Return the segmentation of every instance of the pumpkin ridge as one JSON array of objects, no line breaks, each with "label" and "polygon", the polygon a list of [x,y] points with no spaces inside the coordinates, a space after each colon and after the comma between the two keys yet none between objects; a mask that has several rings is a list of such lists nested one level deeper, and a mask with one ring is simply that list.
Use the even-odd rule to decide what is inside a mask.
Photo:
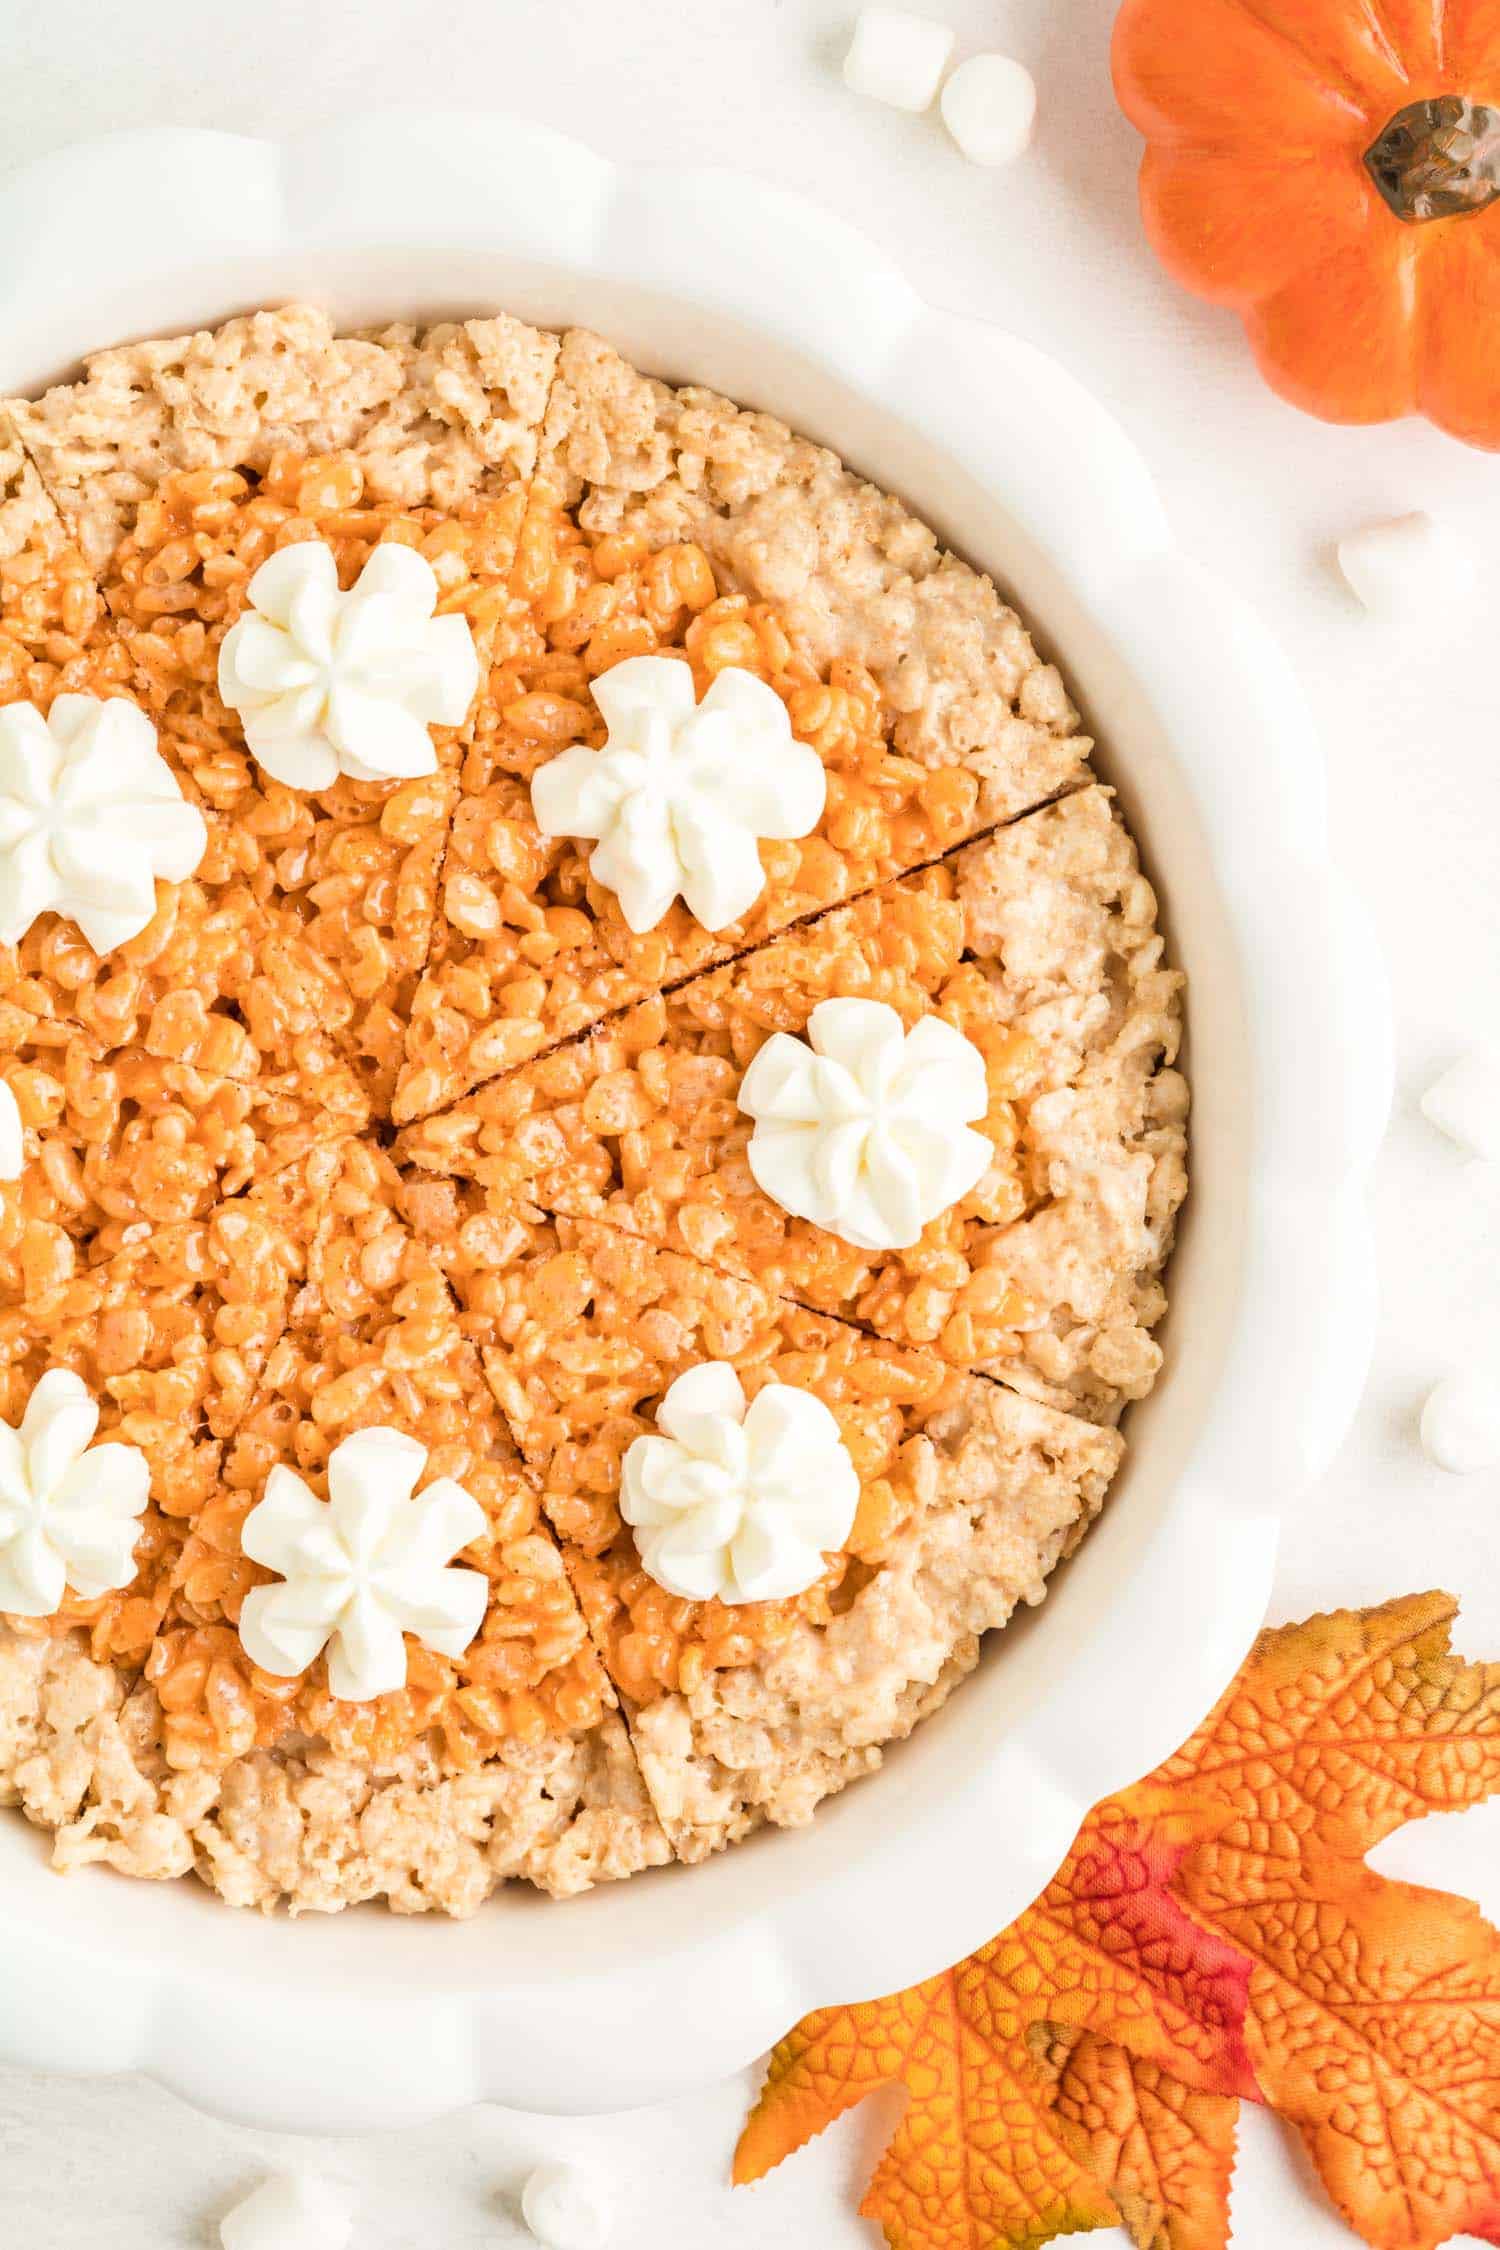
[{"label": "pumpkin ridge", "polygon": [[[1370,97],[1331,56],[1314,55],[1292,35],[1267,18],[1260,0],[1237,0],[1242,13],[1296,56],[1309,74],[1313,74],[1335,94],[1344,96],[1362,122],[1370,115]],[[1360,0],[1360,10],[1394,75],[1404,83],[1409,83],[1408,73],[1377,11],[1376,0]]]},{"label": "pumpkin ridge", "polygon": [[1500,306],[1500,228],[1475,225],[1435,229],[1422,247],[1420,288],[1423,300],[1418,315],[1423,341],[1418,377],[1420,407],[1437,426],[1470,443],[1493,450],[1500,448],[1495,426],[1500,413],[1500,374],[1475,382],[1494,363],[1485,356],[1456,351],[1450,314],[1471,318],[1481,329]]},{"label": "pumpkin ridge", "polygon": [[1409,86],[1411,82],[1400,48],[1383,16],[1380,0],[1359,0],[1360,11],[1385,54],[1395,75]]},{"label": "pumpkin ridge", "polygon": [[[1114,31],[1111,67],[1120,104],[1146,138],[1183,145],[1263,146],[1274,137],[1282,146],[1340,148],[1383,121],[1392,88],[1373,89],[1370,98],[1351,93],[1349,72],[1325,70],[1287,30],[1245,0],[1186,0],[1194,20],[1186,27],[1178,20],[1185,0],[1124,0]],[[1224,76],[1229,55],[1234,57],[1233,79]]]},{"label": "pumpkin ridge", "polygon": [[[1409,86],[1416,83],[1406,59],[1404,42],[1389,28],[1385,14],[1387,0],[1359,0],[1359,5],[1368,18],[1373,20],[1390,51],[1400,76]],[[1427,0],[1430,34],[1433,52],[1433,67],[1440,72],[1444,67],[1446,0]]]}]

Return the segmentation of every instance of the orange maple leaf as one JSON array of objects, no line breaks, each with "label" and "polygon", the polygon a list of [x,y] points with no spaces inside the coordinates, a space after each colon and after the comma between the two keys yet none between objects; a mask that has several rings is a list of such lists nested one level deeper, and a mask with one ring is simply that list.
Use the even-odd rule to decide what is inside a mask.
[{"label": "orange maple leaf", "polygon": [[1241,2094],[1270,2103],[1297,2126],[1339,2209],[1376,2250],[1432,2250],[1456,2231],[1500,2244],[1500,1939],[1465,1901],[1382,1881],[1363,1864],[1373,1843],[1423,1812],[1476,1803],[1500,1787],[1500,1666],[1468,1666],[1449,1652],[1452,1599],[1430,1594],[1263,1635],[1234,1687],[1184,1748],[1146,1780],[1094,1810],[1054,1884],[1012,1927],[953,1971],[891,1999],[811,2015],[777,2047],[735,2159],[736,2180],[753,2180],[879,2084],[904,2083],[909,2104],[862,2205],[898,2250],[1018,2249],[1126,2217],[1139,2241],[1209,2250],[1226,2227],[1228,2103]]},{"label": "orange maple leaf", "polygon": [[1057,2022],[1122,2040],[1196,2086],[1225,2096],[1256,2090],[1245,2042],[1248,1964],[1191,1923],[1169,1888],[1183,1850],[1107,1806],[1081,1835],[1063,1868],[1025,1917],[956,1969],[886,2000],[809,2016],[773,2053],[765,2091],[736,2152],[735,2179],[752,2180],[877,2086],[900,2080],[911,2098],[861,2209],[884,2223],[891,2243],[933,2250],[971,2250],[978,2242],[1041,2243],[1062,2232],[1115,2223],[1116,2207],[1059,2133],[1049,2090],[1038,2080],[1027,2045],[1035,2026]]},{"label": "orange maple leaf", "polygon": [[1122,2047],[1085,2034],[1044,2027],[1031,2042],[1038,2072],[1049,2085],[1061,2137],[1109,2193],[1138,2250],[1225,2250],[1238,2102],[1220,2095],[1192,2090]]}]

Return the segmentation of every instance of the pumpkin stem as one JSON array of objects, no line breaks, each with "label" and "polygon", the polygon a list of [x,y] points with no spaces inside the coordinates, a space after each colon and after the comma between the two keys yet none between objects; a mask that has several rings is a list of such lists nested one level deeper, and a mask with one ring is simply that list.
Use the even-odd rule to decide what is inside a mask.
[{"label": "pumpkin stem", "polygon": [[1414,224],[1483,210],[1500,196],[1500,111],[1456,95],[1446,95],[1410,104],[1394,115],[1363,159],[1388,208],[1404,223]]}]

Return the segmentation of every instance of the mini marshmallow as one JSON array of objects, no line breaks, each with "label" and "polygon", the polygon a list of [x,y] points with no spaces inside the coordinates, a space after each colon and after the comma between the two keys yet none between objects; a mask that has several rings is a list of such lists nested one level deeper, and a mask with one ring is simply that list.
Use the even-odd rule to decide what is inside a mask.
[{"label": "mini marshmallow", "polygon": [[1421,1416],[1420,1433],[1424,1451],[1436,1466],[1455,1475],[1468,1475],[1500,1468],[1500,1367],[1485,1373],[1474,1370],[1454,1374],[1439,1382],[1426,1400]]},{"label": "mini marshmallow", "polygon": [[1471,1155],[1485,1162],[1500,1163],[1500,1049],[1482,1046],[1466,1053],[1428,1089],[1421,1099],[1420,1108],[1428,1121]]},{"label": "mini marshmallow", "polygon": [[1031,73],[1020,63],[997,53],[982,53],[963,61],[943,88],[940,111],[950,135],[965,157],[978,165],[1004,166],[1020,157],[1029,147],[1037,110],[1037,90]]},{"label": "mini marshmallow", "polygon": [[353,2221],[345,2200],[329,2183],[311,2174],[272,2174],[228,2213],[219,2226],[222,2250],[347,2250],[353,2236]]},{"label": "mini marshmallow", "polygon": [[1340,570],[1351,591],[1366,610],[1387,618],[1412,613],[1437,613],[1460,602],[1471,588],[1472,570],[1462,544],[1429,516],[1419,512],[1366,525],[1339,540],[1336,551]]},{"label": "mini marshmallow", "polygon": [[954,44],[954,33],[945,25],[901,9],[872,5],[861,10],[843,67],[844,82],[853,92],[913,114],[926,110],[935,97]]},{"label": "mini marshmallow", "polygon": [[610,2202],[600,2183],[586,2172],[567,2164],[540,2166],[526,2179],[521,2198],[522,2219],[544,2250],[604,2250],[613,2232],[613,2213]]}]

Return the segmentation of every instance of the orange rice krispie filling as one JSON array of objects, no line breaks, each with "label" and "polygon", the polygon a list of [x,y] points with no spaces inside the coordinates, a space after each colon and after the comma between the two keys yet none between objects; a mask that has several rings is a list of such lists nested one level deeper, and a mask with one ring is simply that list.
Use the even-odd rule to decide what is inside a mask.
[{"label": "orange rice krispie filling", "polygon": [[[873,679],[857,665],[835,661],[824,673],[795,645],[771,608],[719,590],[706,554],[691,543],[650,550],[632,537],[589,538],[543,483],[533,489],[512,577],[516,609],[491,648],[444,871],[441,910],[432,963],[414,1001],[408,1053],[394,1108],[398,1120],[420,1115],[602,1018],[934,857],[976,830],[978,778],[961,767],[925,768],[892,749],[892,718]],[[532,813],[529,782],[540,767],[570,745],[601,746],[606,728],[590,694],[592,681],[628,656],[679,655],[691,666],[699,698],[725,667],[738,667],[769,683],[785,702],[794,736],[816,748],[827,773],[827,806],[814,832],[801,840],[760,842],[766,886],[748,915],[716,933],[705,930],[678,899],[652,931],[632,933],[614,896],[589,875],[589,843],[542,836]]]},{"label": "orange rice krispie filling", "polygon": [[[396,1211],[397,1176],[371,1147],[355,1141],[277,1182],[292,1231],[311,1225],[305,1282],[226,1458],[221,1481],[201,1506],[173,1576],[170,1606],[145,1668],[162,1705],[167,1762],[180,1769],[222,1764],[293,1735],[322,1738],[340,1754],[386,1763],[420,1740],[436,1741],[445,1769],[470,1770],[507,1743],[525,1745],[590,1729],[611,1701],[538,1501],[470,1346],[460,1332],[443,1278]],[[252,1664],[234,1631],[246,1592],[270,1576],[241,1552],[241,1527],[280,1462],[326,1498],[329,1453],[355,1431],[377,1427],[402,1430],[430,1449],[422,1483],[452,1476],[481,1504],[489,1529],[461,1558],[490,1580],[489,1604],[479,1635],[460,1659],[448,1659],[409,1639],[407,1685],[364,1704],[338,1701],[329,1694],[325,1658],[300,1677],[277,1679]]]},{"label": "orange rice krispie filling", "polygon": [[[821,1311],[854,1317],[899,1342],[933,1347],[960,1366],[1004,1357],[1031,1308],[988,1265],[1001,1233],[1028,1205],[1023,1126],[1027,1098],[1045,1082],[1041,1049],[1012,1018],[1001,989],[966,952],[953,863],[947,861],[636,1008],[591,1035],[480,1090],[457,1107],[407,1128],[397,1145],[403,1160],[477,1179],[497,1201],[522,1194],[548,1210],[606,1219],[626,1230],[747,1276]],[[949,1023],[978,1048],[986,1067],[991,1107],[978,1128],[993,1142],[994,1160],[972,1191],[927,1226],[912,1248],[880,1252],[854,1247],[823,1227],[793,1216],[758,1187],[746,1158],[754,1122],[738,1108],[737,1093],[754,1055],[777,1032],[801,1037],[820,1002],[851,997],[892,1006],[908,1030],[930,1013]]]},{"label": "orange rice krispie filling", "polygon": [[[130,1585],[38,1620],[0,1621],[24,1650],[114,1666],[178,1856],[244,1903],[471,1900],[515,1872],[564,1891],[677,1853],[690,1860],[762,1819],[797,1821],[935,1705],[1093,1517],[1122,1449],[1106,1422],[1155,1376],[1160,1271],[1183,1181],[1175,974],[1162,968],[1154,902],[1102,790],[1088,791],[1073,709],[1012,611],[900,507],[764,417],[636,377],[601,346],[500,319],[338,340],[321,314],[296,308],[94,358],[80,383],[0,412],[0,704],[123,695],[144,711],[209,843],[188,880],[158,883],[150,926],[102,957],[54,913],[0,951],[0,1077],[21,1121],[22,1172],[0,1185],[0,1413],[14,1427],[47,1368],[73,1369],[100,1405],[99,1435],[140,1446],[151,1476]],[[765,887],[740,921],[709,932],[679,899],[642,935],[588,869],[593,843],[539,832],[530,784],[550,758],[606,741],[593,683],[634,656],[679,659],[700,698],[731,667],[765,682],[826,774],[826,808],[806,838],[758,843]],[[263,562],[305,541],[326,546],[346,593],[382,544],[422,554],[477,652],[480,689],[462,725],[432,728],[432,775],[303,791],[269,777],[219,690],[219,654]],[[870,1252],[786,1211],[755,1184],[737,1092],[756,1053],[832,999],[867,999],[962,1032],[984,1059],[992,1163],[911,1249]],[[285,1679],[255,1664],[237,1630],[247,1593],[276,1576],[243,1554],[243,1525],[279,1466],[326,1499],[335,1448],[369,1429],[404,1432],[480,1504],[486,1528],[456,1559],[488,1582],[484,1621],[458,1658],[407,1637],[405,1686],[362,1702],[332,1695],[326,1655]],[[649,1576],[620,1510],[621,1462],[679,1376],[710,1361],[731,1365],[748,1395],[785,1382],[829,1408],[860,1485],[853,1528],[814,1584],[778,1602],[686,1601]],[[1041,916],[1036,872],[1063,860],[1070,871]],[[1036,811],[1075,788],[1087,813]]]},{"label": "orange rice krispie filling", "polygon": [[344,1066],[335,1064],[316,1101],[295,1075],[246,1081],[215,1077],[133,1045],[105,1051],[63,1023],[27,1019],[28,1036],[9,1054],[0,1053],[0,1075],[15,1099],[23,1129],[25,1168],[0,1208],[0,1303],[49,1297],[80,1265],[100,1265],[117,1255],[144,1226],[160,1227],[204,1215],[222,1200],[290,1164],[320,1141],[361,1128],[369,1114],[356,1080]]}]

